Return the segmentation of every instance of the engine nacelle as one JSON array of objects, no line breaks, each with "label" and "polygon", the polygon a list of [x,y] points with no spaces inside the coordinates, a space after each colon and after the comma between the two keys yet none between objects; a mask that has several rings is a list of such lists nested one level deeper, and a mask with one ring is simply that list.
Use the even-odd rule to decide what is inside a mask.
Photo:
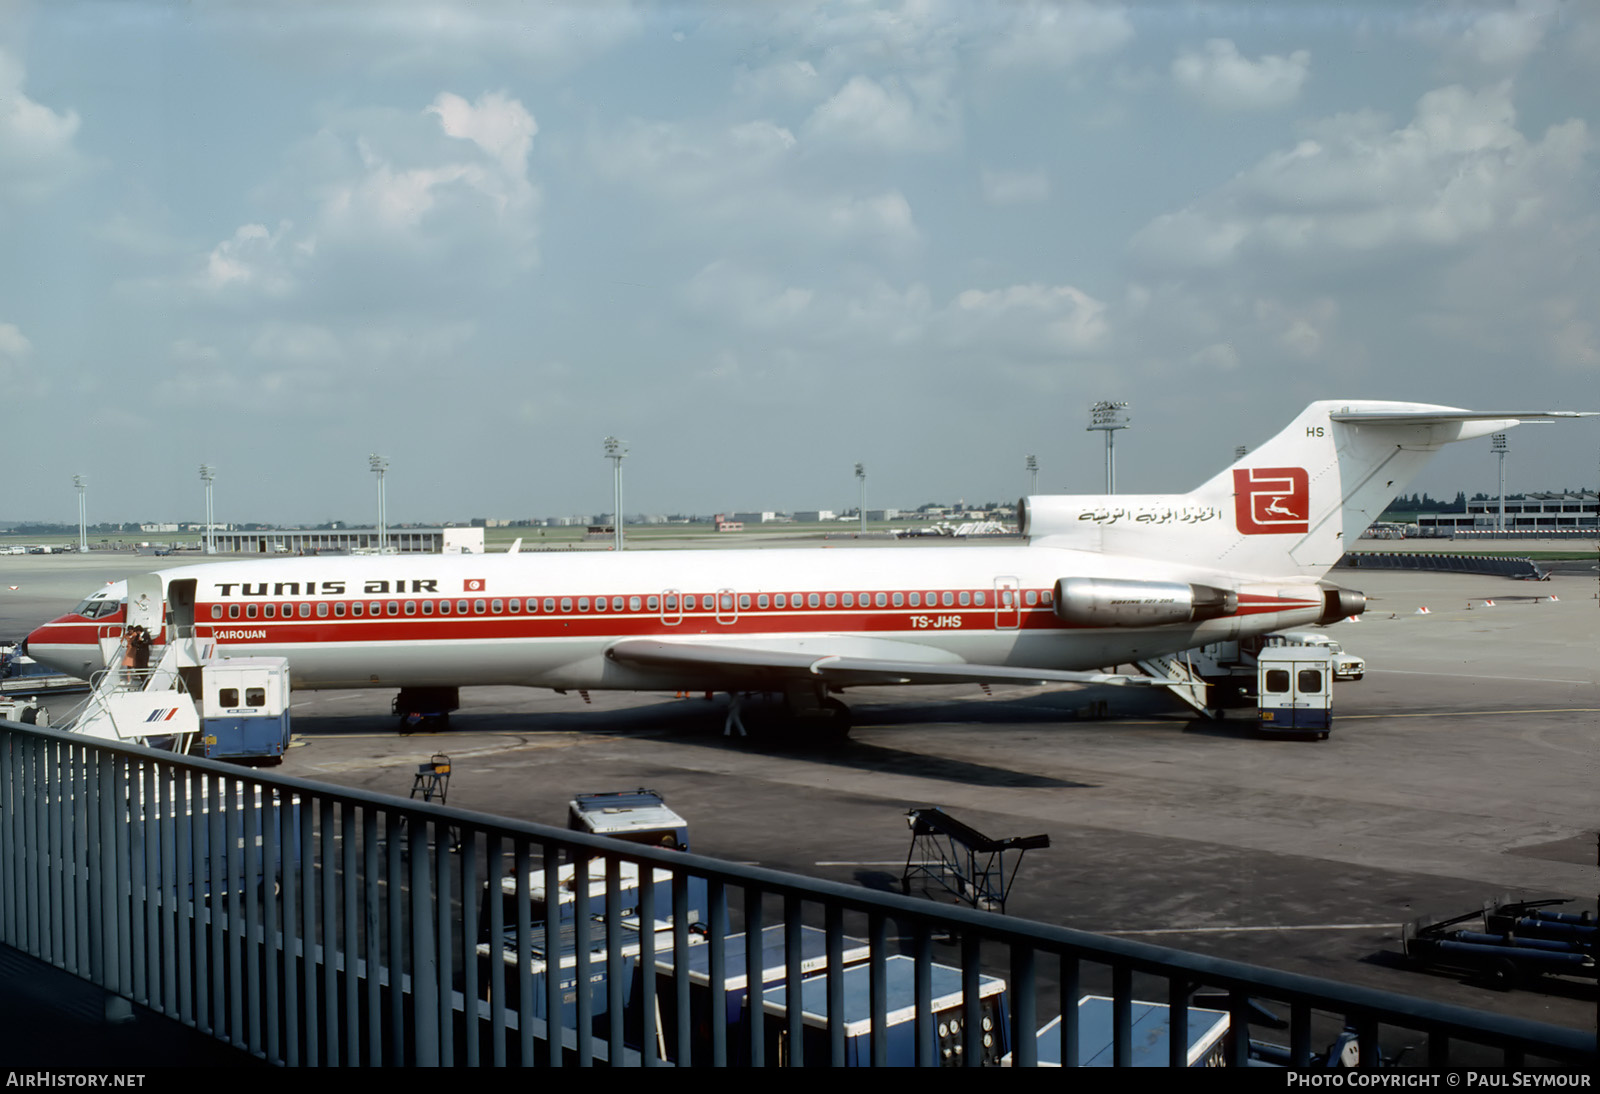
[{"label": "engine nacelle", "polygon": [[1055,583],[1053,612],[1064,622],[1081,626],[1132,627],[1196,622],[1233,614],[1237,611],[1238,599],[1235,592],[1202,585],[1174,582],[1095,578],[1062,578]]},{"label": "engine nacelle", "polygon": [[1325,588],[1323,592],[1324,600],[1324,610],[1317,622],[1322,626],[1365,612],[1367,600],[1363,594],[1357,591],[1340,588]]}]

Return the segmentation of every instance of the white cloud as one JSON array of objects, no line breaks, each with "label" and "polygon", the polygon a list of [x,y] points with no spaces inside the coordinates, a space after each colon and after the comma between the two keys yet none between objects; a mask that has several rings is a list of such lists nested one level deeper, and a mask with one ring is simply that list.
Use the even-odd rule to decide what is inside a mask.
[{"label": "white cloud", "polygon": [[1101,5],[1079,0],[1053,3],[1031,0],[1027,3],[1009,4],[1001,8],[1005,22],[1001,30],[1001,40],[988,50],[987,59],[989,67],[1003,71],[1015,67],[1056,69],[1068,67],[1084,59],[1117,51],[1134,37],[1132,20],[1121,5]]},{"label": "white cloud", "polygon": [[438,115],[442,129],[452,137],[471,140],[499,162],[508,176],[523,180],[533,139],[538,131],[537,122],[521,103],[500,93],[484,94],[474,105],[452,93],[441,93],[424,113]]},{"label": "white cloud", "polygon": [[986,291],[973,289],[959,293],[945,318],[961,340],[1003,345],[1028,351],[1050,354],[1087,352],[1102,346],[1110,332],[1105,304],[1072,286],[1031,284]]},{"label": "white cloud", "polygon": [[1172,63],[1172,76],[1179,88],[1208,107],[1219,110],[1258,110],[1286,106],[1297,98],[1309,74],[1310,53],[1299,49],[1288,56],[1264,55],[1256,62],[1243,57],[1230,39],[1210,39],[1201,50],[1183,49]]},{"label": "white cloud", "polygon": [[338,234],[417,241],[430,225],[441,234],[475,229],[513,237],[531,262],[539,194],[528,174],[528,158],[538,124],[520,102],[498,93],[484,94],[473,104],[452,93],[441,93],[421,114],[436,118],[440,131],[454,140],[469,142],[478,153],[459,158],[453,148],[431,148],[424,134],[353,137],[361,169],[324,183],[320,222],[325,229]]},{"label": "white cloud", "polygon": [[1400,246],[1453,247],[1502,227],[1517,227],[1548,219],[1562,199],[1580,189],[1591,140],[1583,121],[1575,119],[1552,126],[1539,141],[1531,141],[1516,129],[1509,84],[1503,83],[1475,92],[1454,85],[1424,95],[1410,124],[1393,130],[1371,113],[1339,116],[1316,125],[1310,138],[1249,168],[1213,194],[1180,211],[1155,218],[1133,238],[1134,252],[1154,264],[1176,268],[1222,266],[1256,253],[1289,258],[1309,264],[1337,256],[1370,255]]},{"label": "white cloud", "polygon": [[922,81],[918,95],[910,85],[893,78],[880,82],[859,74],[851,78],[836,94],[815,109],[803,127],[803,133],[814,141],[847,145],[855,149],[891,153],[932,149],[947,146],[960,135],[957,111],[936,81]]},{"label": "white cloud", "polygon": [[665,229],[691,231],[700,243],[713,226],[720,237],[747,246],[781,240],[803,249],[862,245],[899,251],[918,241],[919,234],[910,204],[900,191],[854,192],[815,182],[806,172],[801,155],[803,145],[790,130],[765,119],[721,126],[634,123],[623,131],[595,137],[590,144],[591,161],[602,178],[637,190],[673,209]]},{"label": "white cloud", "polygon": [[[1559,0],[1515,0],[1514,4],[1487,4],[1454,0],[1448,3],[1436,4],[1419,18],[1417,29],[1420,36],[1454,58],[1497,70],[1520,68],[1542,45],[1546,35],[1558,18],[1568,15]],[[1571,13],[1580,18],[1582,13]]]},{"label": "white cloud", "polygon": [[54,192],[81,167],[82,160],[73,143],[81,121],[75,111],[59,113],[31,99],[24,93],[25,73],[23,67],[0,48],[0,202],[39,200]]},{"label": "white cloud", "polygon": [[985,200],[989,205],[1002,206],[1043,203],[1050,198],[1049,176],[1043,171],[1006,171],[982,169],[980,179]]},{"label": "white cloud", "polygon": [[233,237],[220,243],[210,252],[196,281],[198,287],[208,292],[247,290],[281,298],[294,288],[294,276],[290,267],[293,248],[284,242],[292,226],[285,221],[274,234],[261,224],[246,224],[236,230]]}]

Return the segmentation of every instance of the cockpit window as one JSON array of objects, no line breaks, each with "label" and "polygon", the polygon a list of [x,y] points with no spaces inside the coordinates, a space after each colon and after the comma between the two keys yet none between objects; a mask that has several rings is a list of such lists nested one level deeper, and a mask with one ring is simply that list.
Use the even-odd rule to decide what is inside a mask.
[{"label": "cockpit window", "polygon": [[114,614],[126,603],[122,600],[114,600],[108,597],[92,597],[80,603],[74,611],[85,618],[93,619]]}]

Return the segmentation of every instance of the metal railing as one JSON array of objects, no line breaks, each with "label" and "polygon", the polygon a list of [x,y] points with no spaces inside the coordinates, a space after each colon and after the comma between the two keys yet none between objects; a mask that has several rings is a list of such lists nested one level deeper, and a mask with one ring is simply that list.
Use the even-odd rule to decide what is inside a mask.
[{"label": "metal railing", "polygon": [[[1132,1063],[1135,999],[1170,1006],[1170,1063],[1183,1065],[1195,989],[1220,993],[1233,1024],[1226,1062],[1245,1064],[1260,1003],[1286,1011],[1289,1062],[1303,1065],[1344,1028],[1356,1030],[1364,1065],[1418,1044],[1406,1064],[1595,1066],[1596,1034],[1478,1012],[1152,946],[392,797],[364,793],[0,721],[0,941],[275,1063],[313,1065],[681,1063],[813,1064],[976,1063],[999,1055],[985,1037],[1000,1037],[1018,1065],[1035,1064],[1041,1019],[1060,1013],[1060,1059],[1075,1062],[1086,1048],[1077,1001],[1090,990],[1111,997],[1113,1062]],[[741,952],[729,934],[782,926],[778,977],[793,986],[815,971],[816,1005],[738,1007],[739,984],[772,979],[757,945]],[[996,975],[1007,982],[1000,1012],[979,1008]],[[901,967],[915,969],[904,997],[892,997]],[[705,976],[671,975],[698,963]],[[808,932],[821,949],[802,950]],[[847,969],[847,953],[867,955]]]}]

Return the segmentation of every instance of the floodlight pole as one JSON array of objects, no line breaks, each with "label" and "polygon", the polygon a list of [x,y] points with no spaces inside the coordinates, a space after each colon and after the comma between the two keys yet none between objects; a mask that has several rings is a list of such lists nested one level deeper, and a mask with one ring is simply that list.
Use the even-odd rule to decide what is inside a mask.
[{"label": "floodlight pole", "polygon": [[1025,466],[1030,474],[1030,488],[1029,492],[1030,496],[1037,494],[1037,480],[1039,468],[1038,461],[1036,455],[1030,454],[1026,458]]},{"label": "floodlight pole", "polygon": [[1116,430],[1127,428],[1131,421],[1125,412],[1130,404],[1125,401],[1101,401],[1093,404],[1090,409],[1091,422],[1086,431],[1104,431],[1106,439],[1106,457],[1107,479],[1106,494],[1115,494],[1114,463],[1114,435]]},{"label": "floodlight pole", "polygon": [[386,552],[386,506],[384,481],[386,471],[389,465],[387,459],[377,454],[370,454],[369,459],[369,468],[376,475],[377,489],[377,516],[378,548],[380,555]]},{"label": "floodlight pole", "polygon": [[1505,458],[1508,452],[1507,433],[1501,432],[1491,435],[1491,448],[1498,458],[1499,482],[1499,501],[1497,531],[1503,534],[1505,530]]},{"label": "floodlight pole", "polygon": [[860,532],[864,534],[866,530],[865,492],[866,474],[863,463],[855,463],[854,472],[859,484],[859,504],[858,508]]},{"label": "floodlight pole", "polygon": [[622,504],[622,461],[628,454],[626,443],[612,436],[607,436],[604,441],[605,457],[613,462],[614,478],[614,510],[613,514],[614,536],[614,550],[622,551],[625,545],[623,527]]},{"label": "floodlight pole", "polygon": [[79,524],[80,528],[79,549],[80,553],[86,553],[88,549],[86,529],[86,503],[85,494],[87,481],[85,476],[75,474],[73,481],[78,494]]},{"label": "floodlight pole", "polygon": [[205,496],[205,525],[203,535],[203,553],[210,555],[215,554],[214,531],[214,513],[213,498],[214,468],[208,465],[202,464],[199,469],[200,476],[204,484]]}]

